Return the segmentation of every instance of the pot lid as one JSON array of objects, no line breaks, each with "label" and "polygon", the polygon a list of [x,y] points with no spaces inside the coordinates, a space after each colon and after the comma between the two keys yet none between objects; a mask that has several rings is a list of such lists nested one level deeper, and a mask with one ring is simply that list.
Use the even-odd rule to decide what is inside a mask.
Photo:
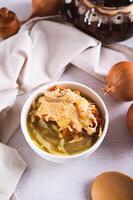
[{"label": "pot lid", "polygon": [[100,6],[111,7],[121,7],[131,5],[133,2],[133,0],[92,0],[90,1]]}]

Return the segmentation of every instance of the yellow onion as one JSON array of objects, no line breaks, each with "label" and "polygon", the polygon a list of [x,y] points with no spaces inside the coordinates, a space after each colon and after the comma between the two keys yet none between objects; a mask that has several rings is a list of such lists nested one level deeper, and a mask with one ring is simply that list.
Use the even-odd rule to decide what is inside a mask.
[{"label": "yellow onion", "polygon": [[32,6],[33,10],[32,17],[35,16],[40,16],[53,15],[57,14],[62,2],[62,0],[32,0]]},{"label": "yellow onion", "polygon": [[126,121],[126,122],[129,132],[133,134],[133,104],[132,104],[129,109],[127,114]]},{"label": "yellow onion", "polygon": [[9,37],[17,33],[20,27],[20,22],[17,16],[13,11],[9,10],[5,7],[4,7],[0,9],[0,37],[4,39]]},{"label": "yellow onion", "polygon": [[132,101],[133,99],[133,62],[125,61],[121,62],[120,62],[114,65],[109,72],[109,73],[106,79],[106,83],[104,89],[105,93],[109,93],[115,97],[121,100],[126,101]]}]

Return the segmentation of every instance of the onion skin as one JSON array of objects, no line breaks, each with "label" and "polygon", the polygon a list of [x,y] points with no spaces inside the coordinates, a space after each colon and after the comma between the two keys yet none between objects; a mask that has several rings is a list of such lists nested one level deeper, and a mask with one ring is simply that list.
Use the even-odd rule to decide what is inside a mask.
[{"label": "onion skin", "polygon": [[125,61],[121,62],[120,62],[114,65],[109,72],[109,73],[106,79],[106,83],[104,89],[105,93],[109,93],[118,99],[124,101],[132,101],[133,99],[133,62]]},{"label": "onion skin", "polygon": [[61,0],[32,0],[32,6],[33,10],[32,17],[37,16],[43,16],[54,15],[58,14],[58,11],[63,1]]},{"label": "onion skin", "polygon": [[127,126],[130,133],[133,134],[133,104],[132,104],[129,109],[127,114],[126,121]]}]

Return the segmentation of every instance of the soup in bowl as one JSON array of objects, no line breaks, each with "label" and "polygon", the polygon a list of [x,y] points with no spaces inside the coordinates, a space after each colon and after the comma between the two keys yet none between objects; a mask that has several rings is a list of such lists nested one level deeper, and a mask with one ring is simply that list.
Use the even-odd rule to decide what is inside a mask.
[{"label": "soup in bowl", "polygon": [[103,140],[107,131],[108,123],[108,113],[105,105],[101,98],[91,89],[81,84],[73,82],[58,82],[56,83],[48,84],[40,88],[34,93],[31,96],[24,105],[21,116],[21,124],[22,130],[27,141],[34,151],[36,152],[45,159],[57,162],[64,162],[70,160],[76,159],[80,157],[84,157],[94,152],[99,146]]}]

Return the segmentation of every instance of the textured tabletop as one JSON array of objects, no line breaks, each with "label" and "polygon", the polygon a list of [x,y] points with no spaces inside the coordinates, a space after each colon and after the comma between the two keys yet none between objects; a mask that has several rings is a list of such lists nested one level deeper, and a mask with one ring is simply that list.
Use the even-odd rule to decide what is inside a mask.
[{"label": "textured tabletop", "polygon": [[80,160],[76,162],[67,164],[55,164],[44,160],[35,154],[28,145],[25,140],[19,128],[10,142],[10,145],[18,149],[20,154],[28,164],[28,168],[22,178],[16,190],[16,194],[17,194],[20,200],[75,200],[88,200],[88,198],[92,181],[97,175],[104,171],[121,171],[133,176],[133,138],[128,132],[126,128],[125,121],[125,117],[127,109],[128,109],[129,103],[119,103],[109,96],[104,97],[102,93],[102,83],[96,80],[78,69],[73,67],[66,71],[61,80],[70,80],[79,82],[85,84],[96,90],[104,100],[106,104],[109,111],[110,119],[110,123],[108,132],[106,137],[104,141],[98,150],[92,155],[84,160]]},{"label": "textured tabletop", "polygon": [[[110,119],[110,123],[108,132],[106,137],[104,141],[98,150],[92,155],[84,160],[80,160],[76,162],[67,164],[55,164],[44,160],[35,154],[28,145],[25,140],[21,132],[20,127],[15,133],[10,142],[10,146],[15,147],[27,163],[28,167],[23,176],[16,190],[16,194],[19,198],[19,200],[89,200],[89,194],[92,181],[96,176],[104,171],[121,171],[133,176],[133,139],[126,129],[125,120],[126,113],[130,103],[120,103],[116,101],[110,96],[103,96],[102,88],[103,84],[89,75],[81,71],[77,68],[71,66],[65,73],[60,80],[70,80],[79,82],[85,84],[95,90],[102,97],[105,102],[109,111]],[[14,1],[6,0],[0,0],[0,6],[6,6],[12,9],[17,12],[18,16],[22,19],[26,19],[30,15],[31,11],[31,7],[30,0],[18,0]]]}]

